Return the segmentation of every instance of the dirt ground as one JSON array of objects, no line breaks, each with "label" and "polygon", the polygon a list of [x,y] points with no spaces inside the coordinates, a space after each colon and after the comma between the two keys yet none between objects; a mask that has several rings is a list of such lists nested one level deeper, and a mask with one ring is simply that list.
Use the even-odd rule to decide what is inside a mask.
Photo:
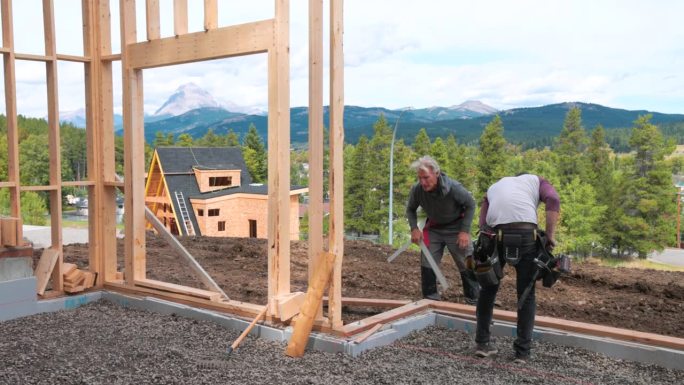
[{"label": "dirt ground", "polygon": [[[684,338],[684,272],[672,272],[603,267],[588,263],[574,263],[570,274],[561,278],[553,288],[547,289],[537,284],[537,314],[564,319],[593,323]],[[345,241],[342,294],[346,297],[355,297],[385,299],[420,299],[419,252],[408,250],[389,264],[385,260],[395,251],[391,247],[363,241]],[[259,304],[265,303],[267,292],[267,252],[265,240],[242,238],[222,238],[184,237],[179,240],[232,299]],[[163,238],[148,233],[147,248],[147,274],[149,278],[196,287],[202,287],[191,271]],[[306,291],[307,257],[307,242],[292,242],[291,253],[291,291]],[[451,286],[443,295],[445,301],[463,303],[460,278],[451,258],[444,258],[442,264],[444,273]],[[515,311],[515,270],[506,266],[506,273],[498,297],[504,310]],[[75,262],[82,267],[87,266],[88,244],[64,246],[65,262]],[[367,317],[378,310],[349,308],[344,311],[343,317],[346,322]],[[123,243],[120,239],[117,250],[122,262]]]}]

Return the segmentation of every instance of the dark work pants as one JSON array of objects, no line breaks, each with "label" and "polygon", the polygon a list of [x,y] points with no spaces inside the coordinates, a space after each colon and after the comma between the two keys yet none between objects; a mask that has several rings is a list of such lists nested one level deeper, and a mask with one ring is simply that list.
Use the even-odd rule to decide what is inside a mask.
[{"label": "dark work pants", "polygon": [[[473,251],[472,243],[465,249],[458,248],[458,231],[454,228],[442,228],[430,227],[423,233],[426,245],[436,263],[440,266],[445,247],[448,249],[460,273],[463,286],[464,296],[473,301],[477,299],[479,292],[479,286],[471,270],[466,269],[465,260],[466,256],[472,255]],[[437,293],[436,279],[435,274],[421,251],[421,278],[423,298]]]},{"label": "dark work pants", "polygon": [[[517,337],[513,346],[517,356],[528,357],[530,353],[536,308],[535,286],[533,285],[521,309],[517,313]],[[537,243],[531,230],[516,232],[523,235],[523,241],[520,251],[521,259],[515,267],[517,276],[516,280],[517,298],[519,299],[526,288],[530,283],[536,267],[533,261],[539,251]],[[490,342],[490,325],[492,321],[494,304],[499,284],[481,287],[480,294],[477,304],[476,310],[477,324],[475,340],[477,344],[484,344]],[[515,232],[510,229],[508,232]]]}]

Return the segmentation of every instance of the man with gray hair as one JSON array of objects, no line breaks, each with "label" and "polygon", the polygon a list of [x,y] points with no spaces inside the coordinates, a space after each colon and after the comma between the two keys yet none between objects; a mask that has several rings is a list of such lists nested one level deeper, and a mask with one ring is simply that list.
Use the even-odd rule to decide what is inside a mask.
[{"label": "man with gray hair", "polygon": [[[462,279],[465,302],[469,304],[476,304],[479,293],[479,286],[472,271],[466,268],[465,258],[472,255],[472,243],[470,237],[470,230],[476,205],[471,193],[460,183],[446,176],[441,170],[437,162],[431,156],[423,156],[413,163],[412,167],[417,173],[418,181],[410,191],[406,212],[411,230],[411,241],[416,244],[423,240],[435,260],[439,265],[446,245],[458,268]],[[423,255],[421,261],[421,278],[422,294],[424,298],[440,301],[441,297],[437,290],[436,275]],[[417,220],[417,209],[420,205],[428,217],[422,232],[418,227]]]}]

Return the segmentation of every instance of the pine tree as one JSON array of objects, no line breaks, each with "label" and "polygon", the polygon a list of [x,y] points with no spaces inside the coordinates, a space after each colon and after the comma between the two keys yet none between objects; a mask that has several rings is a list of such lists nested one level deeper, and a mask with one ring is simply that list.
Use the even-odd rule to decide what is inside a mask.
[{"label": "pine tree", "polygon": [[247,167],[254,182],[261,183],[265,182],[267,179],[267,155],[263,141],[259,135],[254,125],[250,124],[248,131],[244,138],[243,145],[243,156],[247,165]]},{"label": "pine tree", "polygon": [[587,172],[587,180],[594,188],[599,195],[602,193],[612,171],[612,167],[610,157],[611,150],[605,140],[605,130],[600,124],[591,132],[591,140],[588,149],[586,162],[589,166]]},{"label": "pine tree", "polygon": [[565,185],[560,192],[563,202],[560,226],[563,236],[562,247],[557,251],[565,251],[577,255],[586,256],[590,254],[594,245],[599,242],[601,237],[596,231],[604,216],[607,207],[597,203],[596,195],[592,186],[587,183],[581,182],[579,178],[575,177],[569,184]]},{"label": "pine tree", "polygon": [[344,209],[345,223],[345,229],[358,235],[371,232],[372,227],[368,222],[369,216],[366,205],[367,203],[366,198],[371,190],[371,184],[369,178],[371,165],[369,155],[368,157],[369,145],[367,137],[362,134],[356,146],[347,145],[345,153],[347,156],[345,164],[345,205]]},{"label": "pine tree", "polygon": [[578,175],[583,180],[586,173],[585,159],[583,155],[587,147],[588,140],[581,121],[581,110],[577,107],[573,107],[567,112],[564,124],[555,149],[558,154],[558,168],[562,185],[569,183]]},{"label": "pine tree", "polygon": [[367,155],[372,166],[368,171],[368,175],[370,182],[370,190],[366,196],[367,220],[374,234],[379,234],[382,228],[388,225],[389,173],[389,159],[390,145],[392,137],[392,131],[383,114],[374,125],[374,134],[369,143],[369,147]]},{"label": "pine tree", "polygon": [[497,115],[485,128],[480,138],[479,147],[479,151],[477,157],[478,174],[477,175],[478,198],[483,196],[489,186],[505,175],[506,160],[507,156],[505,151],[506,141],[503,135],[504,130],[501,118]]},{"label": "pine tree", "polygon": [[191,135],[187,133],[184,133],[179,135],[175,144],[176,146],[183,147],[191,147],[195,144]]},{"label": "pine tree", "polygon": [[430,154],[431,145],[431,141],[429,137],[425,128],[421,128],[416,136],[414,140],[413,147],[414,152],[415,152],[417,157],[421,157]]},{"label": "pine tree", "polygon": [[233,129],[229,129],[228,133],[226,135],[226,140],[225,138],[226,146],[234,147],[238,147],[239,145],[239,135],[234,132]]},{"label": "pine tree", "polygon": [[446,168],[448,164],[449,156],[446,145],[441,137],[436,138],[431,147],[430,154],[437,162],[444,171],[446,173]]}]

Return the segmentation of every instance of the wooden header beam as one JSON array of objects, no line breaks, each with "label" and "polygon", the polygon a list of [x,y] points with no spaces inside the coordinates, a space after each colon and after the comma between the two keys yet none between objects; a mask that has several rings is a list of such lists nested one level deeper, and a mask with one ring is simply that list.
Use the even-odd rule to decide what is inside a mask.
[{"label": "wooden header beam", "polygon": [[272,45],[273,37],[274,20],[266,20],[194,33],[144,42],[129,44],[127,48],[128,54],[127,69],[143,69],[237,56],[267,52]]}]

